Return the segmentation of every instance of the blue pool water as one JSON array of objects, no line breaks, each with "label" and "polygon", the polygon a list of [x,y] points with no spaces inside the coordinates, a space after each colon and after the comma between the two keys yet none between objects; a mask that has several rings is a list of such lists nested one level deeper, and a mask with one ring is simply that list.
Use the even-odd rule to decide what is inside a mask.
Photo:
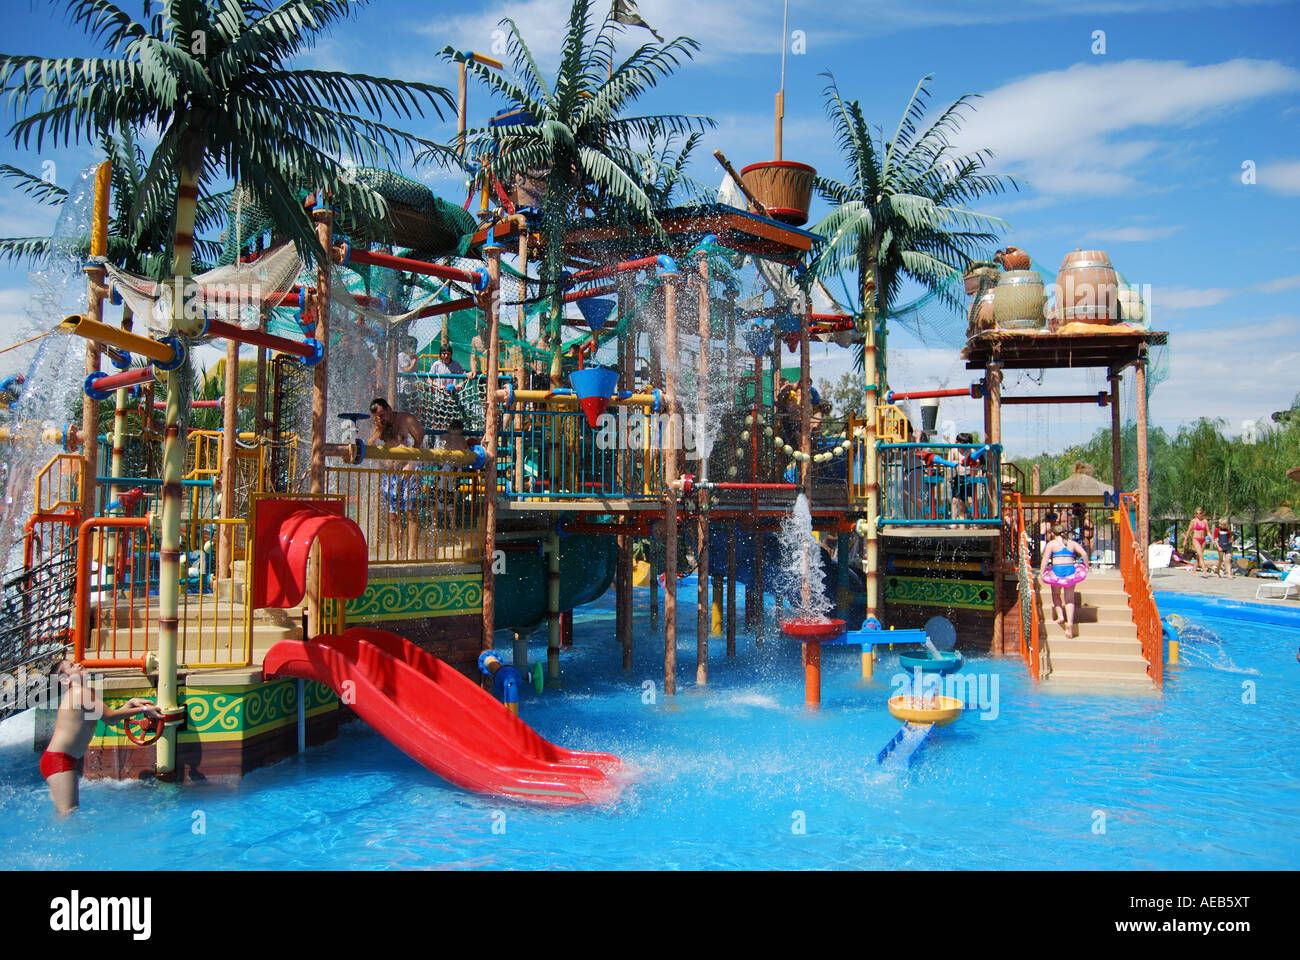
[{"label": "blue pool water", "polygon": [[694,597],[682,594],[684,621],[679,637],[679,696],[670,704],[661,696],[662,639],[651,637],[640,590],[635,668],[624,674],[613,635],[612,595],[577,614],[574,648],[564,654],[564,689],[525,697],[522,715],[546,737],[569,747],[613,751],[635,768],[635,779],[616,803],[601,809],[538,809],[473,796],[447,786],[359,722],[344,728],[339,740],[235,782],[188,785],[84,783],[81,813],[64,821],[53,814],[30,747],[30,719],[14,718],[0,728],[0,868],[611,868],[1007,868],[1070,869],[1295,868],[1300,865],[1300,752],[1295,715],[1297,630],[1198,617],[1183,646],[1184,665],[1167,669],[1164,696],[1068,697],[1036,689],[1016,660],[971,657],[964,672],[982,674],[990,695],[996,677],[997,717],[972,711],[951,727],[937,730],[908,772],[878,769],[873,755],[898,727],[885,710],[898,655],[877,664],[875,685],[861,686],[857,650],[826,650],[823,659],[823,711],[805,712],[798,648],[778,638],[759,651],[744,637],[737,658],[727,659],[721,639],[712,641],[708,692],[694,688]]}]

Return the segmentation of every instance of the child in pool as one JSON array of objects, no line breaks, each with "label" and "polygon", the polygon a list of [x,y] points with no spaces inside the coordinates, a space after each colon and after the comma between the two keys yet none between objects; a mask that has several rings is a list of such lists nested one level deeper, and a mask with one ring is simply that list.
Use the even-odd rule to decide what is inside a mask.
[{"label": "child in pool", "polygon": [[157,720],[163,716],[156,704],[134,697],[121,708],[107,710],[96,695],[84,666],[69,660],[60,661],[54,673],[64,689],[56,716],[54,731],[48,746],[40,760],[40,770],[47,782],[51,799],[59,813],[64,814],[79,808],[79,792],[77,765],[93,737],[98,719],[110,723],[142,713]]},{"label": "child in pool", "polygon": [[[1059,521],[1051,527],[1052,539],[1045,545],[1040,573],[1045,575],[1050,567],[1054,577],[1065,579],[1075,575],[1081,566],[1085,572],[1088,568],[1088,555],[1080,545],[1068,536],[1068,527]],[[1051,584],[1051,591],[1054,622],[1061,623],[1069,639],[1077,636],[1075,621],[1075,585],[1065,586]]]}]

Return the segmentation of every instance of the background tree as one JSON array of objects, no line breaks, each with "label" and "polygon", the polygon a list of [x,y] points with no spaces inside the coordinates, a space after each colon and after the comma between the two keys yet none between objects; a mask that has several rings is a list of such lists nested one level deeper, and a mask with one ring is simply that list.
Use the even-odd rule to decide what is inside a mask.
[{"label": "background tree", "polygon": [[[880,323],[876,370],[866,372],[883,391],[887,386],[885,354],[887,319],[906,278],[916,281],[958,312],[964,307],[962,292],[951,283],[953,272],[960,271],[995,243],[1006,222],[967,210],[968,203],[1018,187],[1014,178],[985,172],[990,150],[956,155],[950,141],[975,97],[961,96],[922,131],[918,127],[929,107],[928,75],[920,81],[891,139],[871,130],[857,101],[844,101],[832,75],[825,91],[826,105],[847,180],[818,177],[817,191],[833,208],[813,229],[828,239],[814,263],[814,273],[822,279],[855,272],[866,324]],[[863,367],[864,346],[857,347],[858,369]]]}]

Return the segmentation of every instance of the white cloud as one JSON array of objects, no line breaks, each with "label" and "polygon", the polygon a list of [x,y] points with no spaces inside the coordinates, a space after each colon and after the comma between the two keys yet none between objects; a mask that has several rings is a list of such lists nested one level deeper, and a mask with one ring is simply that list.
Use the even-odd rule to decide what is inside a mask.
[{"label": "white cloud", "polygon": [[1300,195],[1300,160],[1280,163],[1260,165],[1257,169],[1257,183],[1272,191],[1289,195]]},{"label": "white cloud", "polygon": [[1153,287],[1149,292],[1149,306],[1153,316],[1159,311],[1171,311],[1215,306],[1235,295],[1237,290],[1225,288],[1209,288],[1199,289],[1178,287],[1168,288]]},{"label": "white cloud", "polygon": [[1182,229],[1182,225],[1158,227],[1141,227],[1133,226],[1089,231],[1084,236],[1086,240],[1109,243],[1144,242],[1167,238]]},{"label": "white cloud", "polygon": [[1267,293],[1276,293],[1300,287],[1300,274],[1290,276],[1277,279],[1256,285],[1254,289],[1260,292]]},{"label": "white cloud", "polygon": [[[1133,60],[1103,64],[1081,63],[1064,69],[1027,76],[984,94],[953,143],[964,152],[987,147],[995,152],[997,168],[1022,175],[1038,190],[1050,194],[1118,194],[1132,189],[1160,162],[1161,142],[1150,137],[1151,128],[1182,128],[1209,122],[1228,110],[1274,94],[1300,89],[1300,70],[1274,61],[1239,59],[1199,66],[1180,61]],[[1279,173],[1275,182],[1288,182]]]}]

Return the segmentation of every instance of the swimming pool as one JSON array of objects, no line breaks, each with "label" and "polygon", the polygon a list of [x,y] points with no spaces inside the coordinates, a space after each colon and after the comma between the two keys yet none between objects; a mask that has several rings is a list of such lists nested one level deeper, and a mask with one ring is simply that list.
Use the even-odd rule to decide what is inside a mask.
[{"label": "swimming pool", "polygon": [[828,649],[823,655],[823,710],[805,712],[797,646],[777,638],[759,650],[745,637],[732,660],[714,640],[707,693],[693,688],[694,617],[679,631],[679,697],[667,704],[661,695],[662,639],[649,637],[644,591],[639,591],[635,668],[624,674],[613,635],[613,594],[575,615],[575,646],[564,654],[564,689],[525,697],[521,714],[545,736],[563,745],[616,752],[638,771],[619,801],[604,809],[533,809],[452,790],[360,723],[344,727],[339,740],[231,784],[84,783],[81,814],[60,823],[51,810],[30,745],[30,720],[16,717],[0,727],[0,868],[316,868],[788,868],[1264,869],[1300,867],[1300,753],[1294,716],[1297,632],[1274,626],[1189,617],[1216,637],[1184,640],[1182,666],[1167,668],[1165,694],[1091,698],[1036,690],[1018,661],[971,657],[964,672],[982,674],[997,707],[936,731],[909,771],[891,774],[876,766],[873,756],[898,726],[885,709],[898,654],[886,654],[870,687],[860,685],[857,650]]}]

